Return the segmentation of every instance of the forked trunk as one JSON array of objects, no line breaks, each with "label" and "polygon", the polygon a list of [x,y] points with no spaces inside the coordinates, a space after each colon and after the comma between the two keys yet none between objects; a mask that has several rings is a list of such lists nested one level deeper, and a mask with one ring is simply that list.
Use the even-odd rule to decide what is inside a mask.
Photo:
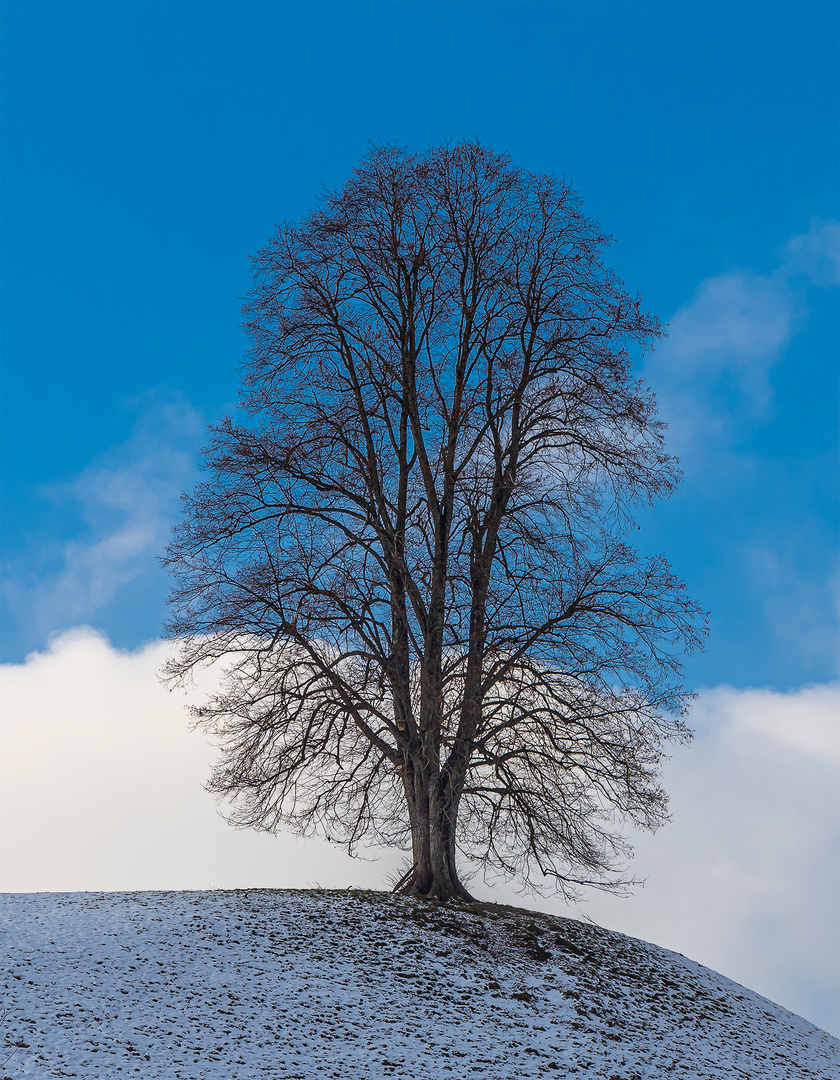
[{"label": "forked trunk", "polygon": [[474,899],[459,879],[456,860],[455,835],[457,820],[458,799],[451,791],[445,773],[433,778],[425,777],[420,770],[407,778],[405,788],[411,826],[413,870],[398,891],[408,895],[446,901],[456,899],[471,903]]}]

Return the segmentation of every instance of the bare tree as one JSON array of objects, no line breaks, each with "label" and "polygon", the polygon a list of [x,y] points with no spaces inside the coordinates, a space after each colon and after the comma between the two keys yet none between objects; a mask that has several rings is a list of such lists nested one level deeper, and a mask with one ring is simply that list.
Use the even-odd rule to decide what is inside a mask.
[{"label": "bare tree", "polygon": [[635,507],[671,493],[677,476],[650,393],[633,379],[628,347],[650,347],[660,328],[601,261],[608,238],[582,212],[578,195],[555,178],[527,173],[477,144],[459,144],[416,154],[392,147],[373,148],[341,192],[328,195],[302,225],[282,225],[255,261],[255,286],[246,309],[253,346],[245,371],[242,420],[218,424],[206,454],[207,481],[190,498],[167,559],[177,583],[170,633],[181,646],[167,673],[183,680],[197,665],[226,660],[224,688],[195,715],[221,741],[222,757],[209,786],[232,803],[231,821],[257,829],[316,828],[352,847],[365,837],[411,846],[413,869],[402,888],[416,896],[468,898],[456,866],[456,850],[484,865],[568,892],[580,883],[615,884],[625,850],[617,826],[624,818],[654,829],[665,818],[666,798],[656,779],[665,740],[687,738],[678,657],[699,644],[698,614],[663,558],[641,560],[625,541]]}]

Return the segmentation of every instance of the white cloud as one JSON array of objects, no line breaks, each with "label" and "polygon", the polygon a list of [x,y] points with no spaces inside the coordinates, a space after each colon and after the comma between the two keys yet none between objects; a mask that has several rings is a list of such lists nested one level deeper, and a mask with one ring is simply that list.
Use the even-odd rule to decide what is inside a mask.
[{"label": "white cloud", "polygon": [[[237,887],[383,886],[401,858],[390,852],[378,862],[355,861],[326,843],[237,832],[225,824],[201,786],[209,774],[213,749],[186,723],[186,691],[167,692],[156,679],[168,647],[158,642],[130,654],[114,650],[102,636],[84,627],[59,636],[46,652],[32,654],[23,665],[0,665],[0,759],[3,763],[0,808],[0,888],[4,891]],[[838,772],[839,683],[784,692],[719,687],[703,694],[694,708],[695,744],[677,752],[666,768],[665,783],[672,796],[673,822],[656,836],[639,837],[635,873],[647,878],[647,887],[626,900],[596,894],[582,911],[601,923],[687,954],[836,1032],[840,1027],[837,981],[840,880],[840,776]],[[478,894],[523,903],[509,888],[491,891],[473,882]]]},{"label": "white cloud", "polygon": [[716,688],[702,693],[691,715],[698,734],[693,744],[676,752],[664,771],[665,785],[672,797],[673,821],[655,836],[638,837],[634,871],[648,882],[629,902],[606,896],[595,897],[584,910],[597,921],[691,956],[833,1031],[840,1031],[840,688],[840,683],[827,683],[783,693],[768,689]]},{"label": "white cloud", "polygon": [[236,831],[224,822],[203,786],[209,775],[213,751],[202,735],[190,729],[185,708],[189,695],[184,691],[167,691],[157,678],[169,647],[158,641],[131,653],[115,650],[101,634],[84,626],[59,635],[47,651],[31,654],[23,664],[0,664],[0,761],[4,762],[0,798],[0,891],[53,891],[274,886],[305,887],[322,880],[340,886],[382,882],[383,866],[350,858],[323,842],[261,836]]},{"label": "white cloud", "polygon": [[787,276],[794,277],[801,274],[812,283],[819,286],[828,287],[840,284],[840,222],[813,219],[809,232],[792,238],[787,244],[782,272]]},{"label": "white cloud", "polygon": [[783,693],[767,688],[742,691],[726,686],[703,694],[698,712],[724,719],[733,731],[745,736],[754,733],[764,736],[782,746],[840,765],[840,683],[826,683],[802,687],[795,692]]},{"label": "white cloud", "polygon": [[748,270],[734,270],[705,280],[698,288],[691,303],[678,310],[670,321],[667,339],[646,360],[644,374],[657,393],[663,417],[670,423],[670,446],[683,456],[736,440],[741,429],[766,413],[772,399],[769,374],[806,318],[800,283],[829,286],[840,283],[840,228],[837,223],[814,220],[809,231],[789,240],[779,267],[773,274],[761,275]]},{"label": "white cloud", "polygon": [[678,312],[670,325],[668,347],[677,359],[683,373],[708,378],[725,369],[747,373],[755,366],[762,366],[790,338],[792,319],[791,306],[782,295],[784,287],[777,278],[760,276],[749,271],[735,271],[706,280],[699,287],[691,304]]},{"label": "white cloud", "polygon": [[91,620],[113,601],[121,589],[153,567],[168,539],[180,492],[192,482],[195,466],[195,448],[204,427],[199,416],[186,402],[172,401],[146,408],[129,438],[83,470],[71,483],[50,486],[44,494],[57,506],[69,504],[80,512],[84,527],[79,537],[58,547],[51,539],[29,557],[8,567],[3,587],[12,610],[23,624],[35,631],[40,641],[57,628]]}]

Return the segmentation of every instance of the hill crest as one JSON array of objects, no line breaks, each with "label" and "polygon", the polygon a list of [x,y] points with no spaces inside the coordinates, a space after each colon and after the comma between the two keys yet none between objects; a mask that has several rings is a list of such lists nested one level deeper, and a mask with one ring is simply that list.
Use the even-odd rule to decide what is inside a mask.
[{"label": "hill crest", "polygon": [[11,1056],[2,1075],[110,1076],[121,1071],[141,1077],[298,1080],[417,1076],[503,1080],[560,1075],[625,1080],[665,1077],[835,1080],[840,1074],[840,1042],[812,1024],[716,973],[665,949],[575,920],[493,905],[441,906],[373,892],[237,890],[204,892],[10,894],[0,897],[3,1004],[9,1008],[4,1035]]}]

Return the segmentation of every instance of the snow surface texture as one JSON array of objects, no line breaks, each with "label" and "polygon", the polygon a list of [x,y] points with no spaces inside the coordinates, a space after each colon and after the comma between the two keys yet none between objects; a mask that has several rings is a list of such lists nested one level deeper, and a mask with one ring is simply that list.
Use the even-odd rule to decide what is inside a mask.
[{"label": "snow surface texture", "polygon": [[366,1080],[391,1076],[496,1080],[575,1075],[616,1080],[665,1078],[840,1078],[840,1042],[810,1023],[708,969],[667,950],[581,922],[506,909],[454,909],[376,893],[253,890],[200,892],[0,895],[0,984],[5,1014],[0,1077],[114,1077],[306,1080],[325,1077]]}]

